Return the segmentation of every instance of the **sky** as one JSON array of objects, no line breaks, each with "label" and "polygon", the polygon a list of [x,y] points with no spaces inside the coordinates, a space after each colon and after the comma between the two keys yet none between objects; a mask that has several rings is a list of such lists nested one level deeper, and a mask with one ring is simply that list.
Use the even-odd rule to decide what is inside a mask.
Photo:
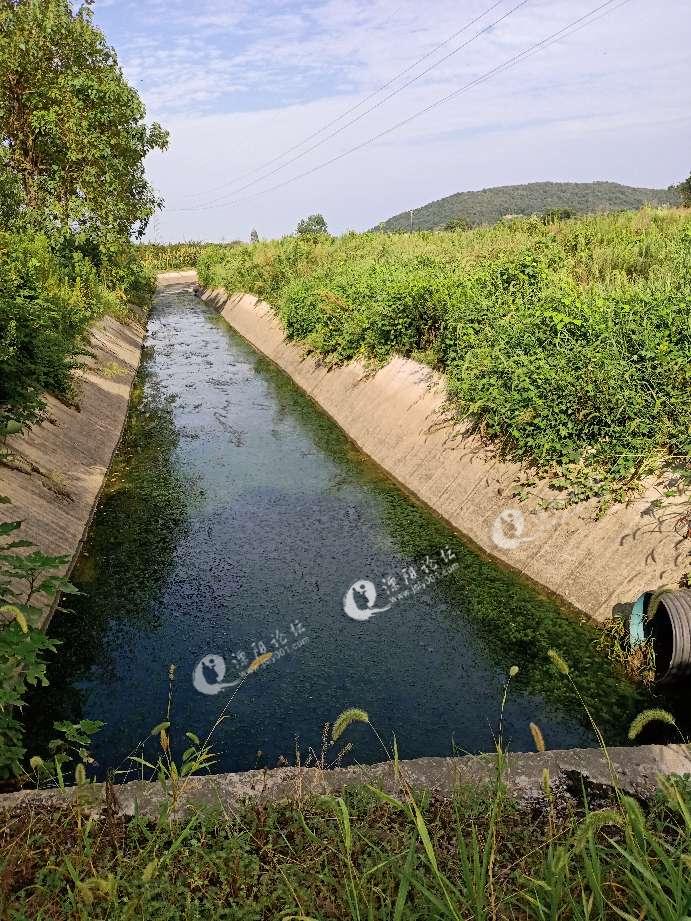
[{"label": "sky", "polygon": [[[265,239],[293,232],[300,217],[322,212],[331,231],[364,230],[393,215],[456,192],[531,181],[616,181],[636,186],[665,187],[688,176],[691,167],[691,4],[688,0],[616,0],[531,53],[521,54],[602,5],[606,0],[263,0],[94,0],[95,20],[116,50],[126,76],[142,96],[149,120],[157,120],[170,131],[170,149],[147,157],[147,174],[166,206],[151,222],[146,239],[157,241],[248,239],[253,227]],[[519,55],[516,64],[495,70]]]}]

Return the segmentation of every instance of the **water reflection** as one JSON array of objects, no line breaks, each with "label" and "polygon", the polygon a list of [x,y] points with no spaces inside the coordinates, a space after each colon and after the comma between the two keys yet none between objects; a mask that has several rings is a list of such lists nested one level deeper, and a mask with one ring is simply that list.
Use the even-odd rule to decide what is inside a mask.
[{"label": "water reflection", "polygon": [[[35,734],[46,737],[53,719],[88,717],[107,721],[94,750],[102,768],[120,763],[166,712],[169,665],[177,666],[173,695],[174,730],[204,733],[226,705],[230,688],[211,694],[194,689],[193,674],[203,658],[223,659],[223,683],[231,683],[261,651],[274,651],[273,661],[245,679],[214,738],[219,770],[247,769],[320,746],[322,725],[348,706],[363,706],[385,740],[395,733],[402,756],[443,755],[455,749],[477,752],[493,749],[502,689],[510,666],[520,666],[504,713],[504,735],[516,749],[532,748],[528,722],[539,722],[550,748],[590,744],[594,734],[574,689],[549,663],[546,650],[555,646],[572,665],[575,684],[611,742],[620,741],[629,721],[645,703],[641,694],[615,674],[593,645],[594,629],[560,612],[553,603],[463,545],[441,521],[406,496],[357,450],[290,380],[231,331],[213,312],[191,295],[158,296],[150,324],[149,344],[125,436],[74,578],[82,591],[72,615],[56,618],[50,631],[65,643],[50,671],[51,686],[35,695],[29,717]],[[343,598],[350,585],[365,580],[384,592],[387,577],[403,581],[403,574],[446,549],[458,563],[454,572],[364,621],[344,615]],[[358,760],[379,760],[384,752],[366,725],[348,730]]]}]

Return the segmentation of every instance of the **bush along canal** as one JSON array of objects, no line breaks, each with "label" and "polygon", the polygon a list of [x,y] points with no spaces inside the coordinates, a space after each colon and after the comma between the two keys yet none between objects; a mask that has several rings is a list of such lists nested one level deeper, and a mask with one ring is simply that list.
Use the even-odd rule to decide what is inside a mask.
[{"label": "bush along canal", "polygon": [[[308,760],[310,748],[320,755],[323,727],[347,707],[363,707],[390,752],[394,732],[402,758],[494,750],[507,674],[516,665],[501,719],[503,739],[513,750],[532,750],[531,722],[538,724],[549,749],[597,744],[585,705],[610,744],[622,744],[631,720],[652,700],[622,676],[598,648],[598,629],[567,614],[512,575],[470,550],[436,517],[416,504],[359,452],[283,373],[255,352],[188,289],[163,288],[156,297],[125,433],[72,579],[82,594],[68,598],[71,613],[56,614],[49,631],[62,644],[49,669],[49,686],[35,691],[26,717],[31,749],[53,736],[54,720],[103,720],[93,746],[99,776],[114,768],[120,781],[137,775],[139,769],[127,757],[158,749],[150,729],[169,717],[171,742],[178,756],[190,731],[203,739],[220,717],[210,742],[218,757],[214,770],[232,771]],[[382,761],[387,754],[369,726],[356,723],[347,732],[354,748],[343,760]],[[553,647],[570,665],[573,683],[555,668],[547,653]],[[248,675],[248,664],[270,652],[273,656]],[[325,763],[337,757],[337,748],[330,748]]]}]

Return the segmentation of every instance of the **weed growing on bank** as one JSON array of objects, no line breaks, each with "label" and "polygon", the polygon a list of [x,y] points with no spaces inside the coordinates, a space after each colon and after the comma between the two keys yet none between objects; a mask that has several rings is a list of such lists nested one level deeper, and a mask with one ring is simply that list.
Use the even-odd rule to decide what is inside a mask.
[{"label": "weed growing on bank", "polygon": [[[0,819],[0,903],[3,916],[15,918],[141,919],[208,918],[308,921],[323,919],[455,919],[643,919],[681,921],[691,908],[691,788],[687,778],[662,778],[658,796],[642,802],[623,793],[614,774],[612,788],[588,787],[586,778],[569,790],[545,768],[542,793],[517,799],[508,789],[507,758],[501,743],[501,718],[496,751],[489,780],[475,784],[461,779],[448,797],[414,789],[393,742],[388,789],[363,782],[337,795],[304,794],[298,781],[292,802],[223,802],[212,809],[188,802],[182,811],[180,793],[192,771],[184,771],[187,764],[209,765],[210,749],[196,738],[178,766],[170,758],[169,719],[152,730],[160,736],[159,779],[166,796],[158,820],[138,814],[130,818],[118,812],[118,789],[107,783],[99,817],[88,804],[94,800],[82,779],[74,794],[55,807],[31,800]],[[370,723],[366,711],[351,707],[334,721],[329,735],[334,745],[353,722]],[[636,733],[649,721],[670,716],[661,710],[639,716]],[[569,681],[569,665],[553,652],[554,667]],[[517,671],[515,666],[509,672],[501,709]],[[533,737],[542,741],[537,725]]]},{"label": "weed growing on bank", "polygon": [[631,798],[582,806],[556,794],[529,805],[515,801],[500,783],[481,786],[461,785],[450,800],[419,793],[409,802],[361,787],[342,794],[283,804],[253,804],[225,810],[197,808],[172,822],[123,817],[112,811],[95,821],[77,806],[51,810],[36,803],[27,810],[3,816],[0,829],[0,903],[6,918],[147,919],[210,918],[236,921],[332,919],[339,921],[438,919],[565,919],[645,918],[654,921],[681,921],[688,912],[691,875],[687,854],[691,845],[691,791],[687,782],[670,781],[655,802],[641,805]]},{"label": "weed growing on bank", "polygon": [[275,306],[289,336],[331,362],[384,362],[395,353],[424,361],[446,374],[449,396],[459,417],[466,417],[505,454],[534,466],[573,498],[625,496],[645,474],[688,457],[690,452],[691,392],[691,216],[682,210],[649,209],[550,222],[526,218],[471,231],[403,234],[367,233],[305,240],[293,238],[232,248],[207,247],[197,258],[201,283],[256,294]]},{"label": "weed growing on bank", "polygon": [[120,253],[118,265],[109,266],[107,283],[92,262],[75,252],[60,255],[55,252],[56,244],[41,234],[0,233],[0,428],[11,421],[21,426],[30,425],[39,419],[45,407],[46,392],[70,403],[79,397],[73,373],[89,352],[88,338],[90,325],[107,312],[121,321],[127,321],[132,317],[130,303],[142,307],[147,306],[153,293],[153,278],[137,261],[129,245]]}]

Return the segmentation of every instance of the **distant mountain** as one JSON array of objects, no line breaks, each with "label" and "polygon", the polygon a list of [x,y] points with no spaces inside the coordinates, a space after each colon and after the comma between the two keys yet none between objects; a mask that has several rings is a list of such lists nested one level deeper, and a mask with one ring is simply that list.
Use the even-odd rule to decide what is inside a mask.
[{"label": "distant mountain", "polygon": [[[443,228],[452,219],[463,218],[473,226],[494,223],[507,215],[523,215],[540,214],[553,209],[566,209],[579,213],[636,209],[645,204],[666,205],[680,205],[680,197],[676,191],[668,189],[638,188],[610,182],[577,183],[537,182],[528,184],[493,187],[475,191],[460,192],[413,209],[413,230],[427,230]],[[410,211],[405,211],[390,218],[374,228],[389,231],[410,230]]]}]

